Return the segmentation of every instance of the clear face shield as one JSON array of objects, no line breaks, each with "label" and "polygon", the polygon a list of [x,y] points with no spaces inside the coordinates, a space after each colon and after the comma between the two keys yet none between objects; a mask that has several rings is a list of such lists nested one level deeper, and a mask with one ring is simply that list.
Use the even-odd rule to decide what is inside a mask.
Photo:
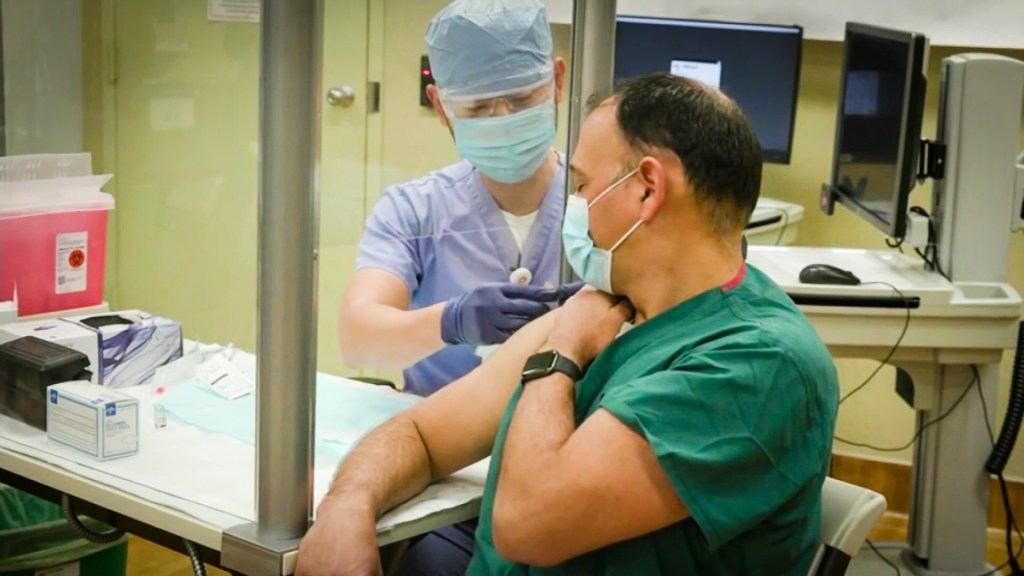
[{"label": "clear face shield", "polygon": [[470,94],[439,90],[442,107],[451,126],[459,154],[492,180],[503,183],[518,183],[526,180],[537,171],[551,153],[556,133],[555,98],[556,89],[553,75],[548,73],[538,82],[510,91]]},{"label": "clear face shield", "polygon": [[444,90],[439,91],[441,98],[442,107],[449,120],[473,118],[486,118],[516,114],[542,105],[554,100],[555,90],[553,76],[543,80],[538,84],[511,92],[476,95],[467,95],[453,94]]}]

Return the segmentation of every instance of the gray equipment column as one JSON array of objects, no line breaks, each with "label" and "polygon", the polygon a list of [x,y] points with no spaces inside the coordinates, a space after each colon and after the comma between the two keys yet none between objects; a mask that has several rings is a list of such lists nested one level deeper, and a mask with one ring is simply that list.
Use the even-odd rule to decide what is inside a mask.
[{"label": "gray equipment column", "polygon": [[259,260],[258,310],[257,465],[256,494],[257,533],[266,538],[301,537],[308,527],[312,505],[312,442],[315,383],[317,200],[318,101],[320,69],[322,4],[319,0],[263,0],[261,27]]},{"label": "gray equipment column", "polygon": [[[1024,62],[996,55],[982,54],[960,54],[943,59],[937,139],[947,145],[944,178],[934,184],[932,214],[936,221],[937,249],[941,266],[953,282],[1005,282],[1007,277],[1016,154],[1020,146],[1021,103],[1024,98]],[[985,549],[989,496],[989,477],[983,467],[992,448],[983,412],[985,408],[993,425],[998,397],[999,364],[979,365],[979,385],[987,402],[984,408],[976,391],[968,392],[956,409],[949,412],[975,376],[964,366],[943,366],[938,375],[939,398],[935,409],[918,413],[918,428],[948,412],[948,417],[922,434],[915,451],[909,551],[903,559],[915,574],[934,576],[975,575],[985,571]]]},{"label": "gray equipment column", "polygon": [[[586,115],[586,102],[592,95],[610,93],[614,83],[614,57],[616,10],[616,0],[575,0],[572,25],[572,39],[568,123],[569,141],[567,145],[567,156],[571,159],[576,147],[580,127]],[[572,272],[563,257],[560,275],[562,283],[572,281]],[[566,169],[566,195],[574,190],[570,171]]]}]

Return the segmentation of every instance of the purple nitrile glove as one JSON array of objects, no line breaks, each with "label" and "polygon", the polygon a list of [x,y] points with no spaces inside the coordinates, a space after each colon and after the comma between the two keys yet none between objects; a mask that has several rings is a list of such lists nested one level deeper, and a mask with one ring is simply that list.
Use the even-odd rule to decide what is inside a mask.
[{"label": "purple nitrile glove", "polygon": [[564,304],[566,300],[567,300],[578,292],[585,284],[585,283],[581,281],[570,283],[560,286],[556,289],[557,295],[557,301],[559,305]]},{"label": "purple nitrile glove", "polygon": [[521,327],[550,310],[549,302],[554,302],[560,297],[557,289],[517,283],[491,283],[482,285],[448,301],[443,311],[441,321],[441,336],[443,341],[449,344],[470,344],[476,346],[502,343]]}]

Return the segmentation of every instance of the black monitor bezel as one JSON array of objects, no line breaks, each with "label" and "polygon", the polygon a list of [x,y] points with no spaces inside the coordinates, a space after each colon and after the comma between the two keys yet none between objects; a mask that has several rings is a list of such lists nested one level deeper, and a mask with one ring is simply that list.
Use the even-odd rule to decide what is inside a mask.
[{"label": "black monitor bezel", "polygon": [[[909,196],[915,186],[926,93],[926,76],[924,68],[929,48],[927,36],[916,32],[892,29],[859,22],[847,22],[845,26],[843,56],[841,69],[831,179],[831,189],[834,200],[892,238],[900,239],[905,237]],[[838,185],[839,159],[843,134],[842,130],[851,35],[872,36],[902,42],[908,46],[908,71],[905,88],[900,130],[900,146],[897,156],[897,181],[893,182],[891,202],[894,216],[891,223],[886,221],[842,191]]]},{"label": "black monitor bezel", "polygon": [[754,22],[747,22],[707,19],[656,17],[625,14],[619,14],[616,18],[616,26],[624,19],[642,23],[651,24],[661,22],[675,24],[692,24],[759,27],[773,29],[781,31],[796,31],[797,40],[796,68],[791,95],[792,108],[789,113],[789,128],[788,139],[785,150],[768,150],[761,146],[762,161],[766,163],[781,164],[787,165],[791,163],[796,122],[796,118],[799,107],[799,92],[803,60],[803,49],[804,31],[803,27],[797,24],[781,24]]}]

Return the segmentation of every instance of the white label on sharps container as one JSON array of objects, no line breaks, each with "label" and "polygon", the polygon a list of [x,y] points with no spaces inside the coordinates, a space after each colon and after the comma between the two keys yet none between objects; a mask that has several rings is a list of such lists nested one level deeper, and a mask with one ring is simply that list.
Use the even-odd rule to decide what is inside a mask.
[{"label": "white label on sharps container", "polygon": [[73,233],[58,234],[56,238],[56,283],[55,290],[56,294],[64,294],[87,291],[88,243],[88,232],[77,232]]}]

